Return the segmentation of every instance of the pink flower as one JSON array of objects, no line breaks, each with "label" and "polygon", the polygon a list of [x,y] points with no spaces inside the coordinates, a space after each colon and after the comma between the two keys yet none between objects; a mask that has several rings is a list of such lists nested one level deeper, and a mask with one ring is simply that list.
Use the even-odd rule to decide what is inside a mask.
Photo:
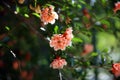
[{"label": "pink flower", "polygon": [[65,32],[64,31],[63,35],[66,39],[67,41],[66,46],[69,46],[71,43],[71,41],[73,37],[72,31],[73,31],[71,27],[69,28],[67,28]]},{"label": "pink flower", "polygon": [[52,67],[54,69],[62,69],[63,67],[63,66],[67,65],[67,63],[65,59],[61,59],[61,57],[57,57],[59,58],[54,59],[52,63],[51,62],[50,67]]},{"label": "pink flower", "polygon": [[66,46],[66,42],[67,42],[65,38],[66,37],[64,37],[60,34],[54,34],[50,41],[50,47],[54,47],[55,52],[56,51],[60,49],[61,50],[65,50]]},{"label": "pink flower", "polygon": [[72,27],[68,28],[67,28],[63,35],[64,35],[64,36],[67,40],[71,40],[73,37],[72,30],[73,32]]},{"label": "pink flower", "polygon": [[58,19],[58,14],[54,11],[54,7],[52,6],[51,6],[44,8],[41,12],[41,20],[44,24],[45,25],[49,23],[54,24],[55,23],[55,19]]},{"label": "pink flower", "polygon": [[93,50],[93,45],[91,44],[85,44],[84,47],[82,55],[85,55],[91,53]]},{"label": "pink flower", "polygon": [[115,3],[115,6],[113,10],[115,14],[119,9],[120,11],[120,2],[116,2],[118,3]]},{"label": "pink flower", "polygon": [[113,74],[117,77],[120,76],[120,63],[117,63],[113,64],[113,65],[111,70]]},{"label": "pink flower", "polygon": [[66,33],[60,34],[54,34],[51,39],[50,42],[50,47],[54,47],[54,49],[55,51],[60,50],[65,50],[67,46],[70,46],[72,38],[73,38],[72,29],[73,28],[67,28],[65,32]]}]

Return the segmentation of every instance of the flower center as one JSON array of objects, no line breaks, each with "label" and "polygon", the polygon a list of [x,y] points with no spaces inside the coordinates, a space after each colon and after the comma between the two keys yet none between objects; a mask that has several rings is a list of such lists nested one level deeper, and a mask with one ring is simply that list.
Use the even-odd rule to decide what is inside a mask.
[{"label": "flower center", "polygon": [[57,43],[61,43],[60,39],[59,41],[58,39]]}]

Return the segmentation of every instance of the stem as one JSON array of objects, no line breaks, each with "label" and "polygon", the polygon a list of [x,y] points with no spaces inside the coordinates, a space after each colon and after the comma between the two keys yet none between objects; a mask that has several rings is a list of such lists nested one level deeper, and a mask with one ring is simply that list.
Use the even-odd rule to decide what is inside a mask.
[{"label": "stem", "polygon": [[11,50],[10,51],[14,58],[16,58],[16,54]]},{"label": "stem", "polygon": [[95,75],[95,80],[98,80],[98,71],[96,67],[94,71]]},{"label": "stem", "polygon": [[60,69],[59,71],[59,76],[60,80],[62,80],[62,75]]},{"label": "stem", "polygon": [[35,8],[37,5],[37,0],[35,0]]}]

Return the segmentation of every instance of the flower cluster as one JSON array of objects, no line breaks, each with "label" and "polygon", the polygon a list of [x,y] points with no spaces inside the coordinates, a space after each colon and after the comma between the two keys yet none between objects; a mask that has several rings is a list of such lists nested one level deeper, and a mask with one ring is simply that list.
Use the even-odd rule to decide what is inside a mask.
[{"label": "flower cluster", "polygon": [[57,57],[57,58],[53,60],[54,61],[50,64],[50,68],[51,67],[54,69],[62,69],[63,67],[63,66],[67,65],[67,63],[65,59],[61,59],[61,57]]},{"label": "flower cluster", "polygon": [[120,63],[117,63],[113,64],[113,65],[111,70],[113,74],[117,77],[120,76]]},{"label": "flower cluster", "polygon": [[54,7],[52,6],[51,6],[44,8],[41,12],[41,20],[44,24],[45,25],[49,23],[54,24],[55,23],[55,19],[58,19],[58,14],[54,11]]},{"label": "flower cluster", "polygon": [[65,32],[62,34],[54,34],[51,39],[50,42],[50,47],[54,47],[54,49],[55,51],[60,50],[65,50],[67,46],[70,46],[71,45],[71,41],[73,37],[72,30],[72,28],[67,28]]},{"label": "flower cluster", "polygon": [[113,10],[115,14],[119,9],[120,11],[120,2],[116,2],[118,3],[115,3],[115,6]]}]

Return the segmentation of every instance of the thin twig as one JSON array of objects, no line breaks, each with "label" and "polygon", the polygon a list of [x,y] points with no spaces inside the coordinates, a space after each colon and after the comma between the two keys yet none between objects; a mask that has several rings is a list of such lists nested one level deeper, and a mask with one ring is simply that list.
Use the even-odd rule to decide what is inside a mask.
[{"label": "thin twig", "polygon": [[11,50],[10,49],[11,54],[15,57],[13,58],[16,58],[16,54]]},{"label": "thin twig", "polygon": [[60,69],[59,71],[59,76],[60,80],[62,80],[62,75]]}]

